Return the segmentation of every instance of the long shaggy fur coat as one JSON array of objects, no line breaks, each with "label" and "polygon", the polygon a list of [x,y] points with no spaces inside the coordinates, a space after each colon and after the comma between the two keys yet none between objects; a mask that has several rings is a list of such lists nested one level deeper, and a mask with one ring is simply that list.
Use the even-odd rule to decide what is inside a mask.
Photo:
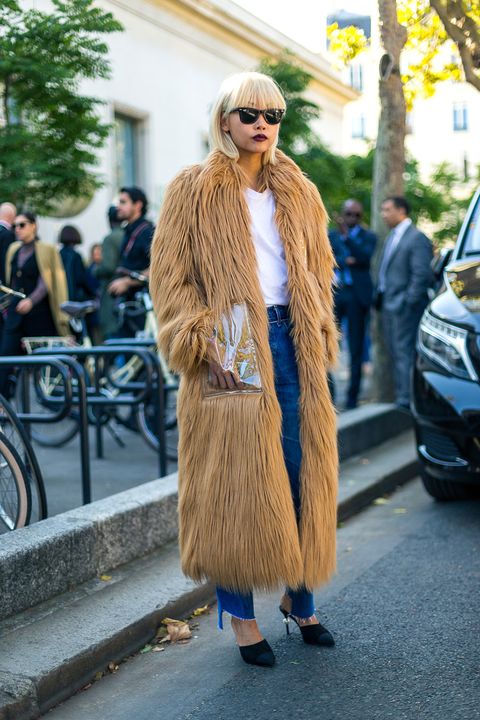
[{"label": "long shaggy fur coat", "polygon": [[[207,579],[231,590],[268,589],[283,584],[311,589],[327,580],[335,569],[335,548],[337,489],[336,419],[327,383],[327,367],[334,359],[337,347],[337,332],[333,317],[331,288],[334,263],[326,231],[326,213],[316,187],[307,179],[293,161],[277,150],[277,163],[264,166],[261,183],[272,190],[276,203],[276,222],[285,250],[291,298],[290,307],[301,389],[300,405],[302,450],[301,481],[301,516],[298,526],[281,445],[281,412],[274,388],[273,364],[269,344],[267,313],[258,278],[255,250],[251,234],[249,212],[244,195],[245,179],[236,162],[216,150],[203,163],[183,170],[169,185],[153,241],[151,263],[151,291],[159,325],[159,346],[173,370],[182,374],[178,400],[179,444],[179,507],[181,556],[184,573],[196,580]],[[204,397],[203,382],[208,369],[206,358],[207,341],[217,320],[236,303],[247,303],[263,391],[259,394],[240,394]]]}]

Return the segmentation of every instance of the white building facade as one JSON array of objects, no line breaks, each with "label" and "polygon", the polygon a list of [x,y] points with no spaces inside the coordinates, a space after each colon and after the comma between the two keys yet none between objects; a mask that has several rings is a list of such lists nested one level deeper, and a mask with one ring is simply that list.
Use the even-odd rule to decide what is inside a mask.
[{"label": "white building facade", "polygon": [[[313,77],[308,95],[323,108],[318,130],[323,141],[335,152],[344,152],[341,128],[344,105],[358,95],[341,81],[339,74],[332,69],[327,57],[309,51],[228,0],[99,0],[98,5],[114,14],[125,30],[108,37],[112,74],[110,79],[84,83],[80,91],[105,101],[100,110],[103,120],[113,125],[113,130],[99,157],[98,172],[105,183],[89,204],[74,216],[41,219],[41,236],[48,241],[54,241],[62,225],[68,222],[78,227],[84,238],[83,250],[100,241],[107,231],[106,212],[122,185],[136,184],[144,188],[151,202],[150,217],[155,220],[166,184],[179,169],[202,159],[207,153],[209,108],[223,79],[234,72],[255,69],[262,58],[279,55],[285,47],[293,52],[297,60]],[[48,0],[35,0],[36,9],[48,8]]]}]

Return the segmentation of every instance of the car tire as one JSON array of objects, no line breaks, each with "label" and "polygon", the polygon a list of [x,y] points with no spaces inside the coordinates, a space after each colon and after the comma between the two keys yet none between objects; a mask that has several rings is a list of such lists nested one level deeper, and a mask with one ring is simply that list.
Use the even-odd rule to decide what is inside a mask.
[{"label": "car tire", "polygon": [[445,501],[466,500],[480,497],[480,493],[479,488],[475,485],[464,483],[438,479],[430,475],[424,468],[421,473],[421,478],[426,491],[435,499],[441,501]]}]

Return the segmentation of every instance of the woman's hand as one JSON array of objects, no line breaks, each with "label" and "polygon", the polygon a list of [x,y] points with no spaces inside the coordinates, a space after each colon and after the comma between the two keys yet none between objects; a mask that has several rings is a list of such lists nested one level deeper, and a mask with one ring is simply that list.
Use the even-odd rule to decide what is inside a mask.
[{"label": "woman's hand", "polygon": [[232,390],[238,388],[242,385],[240,380],[233,371],[226,370],[225,371],[221,365],[215,338],[214,336],[208,340],[207,349],[207,361],[209,365],[209,381],[212,386],[216,388]]},{"label": "woman's hand", "polygon": [[26,315],[27,314],[31,311],[33,307],[33,303],[32,302],[29,298],[25,298],[25,299],[20,300],[16,307],[16,312],[22,315]]}]

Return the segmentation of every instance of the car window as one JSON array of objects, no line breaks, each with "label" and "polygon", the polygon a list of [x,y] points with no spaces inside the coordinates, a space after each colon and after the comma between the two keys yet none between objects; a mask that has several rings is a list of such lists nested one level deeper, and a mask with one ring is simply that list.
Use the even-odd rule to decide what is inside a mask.
[{"label": "car window", "polygon": [[480,254],[480,196],[477,200],[474,210],[471,216],[463,239],[460,257],[464,257],[469,255]]}]

